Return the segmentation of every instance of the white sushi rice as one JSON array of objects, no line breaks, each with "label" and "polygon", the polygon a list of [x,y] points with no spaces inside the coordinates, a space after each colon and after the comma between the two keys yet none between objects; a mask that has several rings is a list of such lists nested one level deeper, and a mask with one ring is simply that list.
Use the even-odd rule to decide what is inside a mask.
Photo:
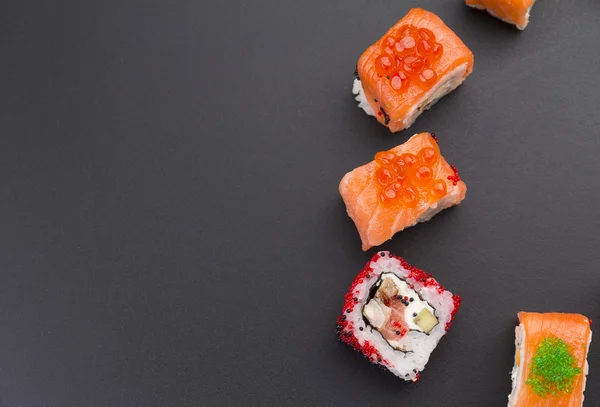
[{"label": "white sushi rice", "polygon": [[[511,392],[509,395],[508,407],[514,407],[518,405],[518,398],[522,383],[521,377],[523,376],[525,367],[525,362],[529,356],[526,353],[526,346],[525,348],[526,339],[524,327],[520,324],[515,329],[515,360],[513,368],[511,372],[512,388]],[[583,372],[584,376],[583,381],[584,379],[582,391],[585,391],[588,372],[589,372],[589,365],[587,359],[592,337],[591,331],[586,348],[585,362]],[[584,397],[582,396],[582,407]],[[518,359],[519,363],[517,364]]]},{"label": "white sushi rice", "polygon": [[374,112],[367,100],[364,94],[364,90],[361,81],[357,78],[355,78],[353,84],[352,91],[355,96],[356,94],[355,100],[359,102],[358,107],[364,110],[367,115],[375,116]]},{"label": "white sushi rice", "polygon": [[[460,65],[452,71],[444,76],[411,107],[402,123],[402,129],[406,129],[410,127],[423,111],[427,110],[443,97],[458,87],[465,79],[465,74],[468,68],[468,63]],[[353,94],[356,95],[355,100],[359,102],[358,107],[363,109],[367,115],[376,116],[365,95],[361,80],[357,78],[354,81],[352,89]]]},{"label": "white sushi rice", "polygon": [[[409,381],[417,380],[417,373],[423,370],[432,352],[436,347],[442,336],[446,334],[446,324],[451,321],[454,304],[452,293],[445,291],[440,295],[436,287],[424,287],[423,282],[408,278],[410,271],[404,268],[398,259],[390,257],[388,251],[379,252],[379,260],[369,263],[373,270],[370,274],[375,278],[366,279],[364,283],[356,287],[353,294],[358,300],[359,306],[354,307],[351,313],[346,314],[347,321],[354,326],[353,333],[361,346],[367,341],[377,349],[383,359],[389,362],[387,369],[399,377]],[[392,273],[409,284],[413,290],[434,309],[434,315],[439,321],[428,334],[412,330],[395,342],[395,346],[406,350],[404,351],[398,350],[391,346],[377,330],[367,322],[363,316],[363,307],[369,300],[370,290],[379,280],[382,273]]]},{"label": "white sushi rice", "polygon": [[517,363],[518,360],[523,361],[525,357],[525,332],[521,324],[515,328],[515,360],[513,368],[511,372],[512,388],[511,394],[509,396],[508,407],[513,407],[517,404],[518,392],[520,388],[519,384],[521,376],[523,375],[524,363]]}]

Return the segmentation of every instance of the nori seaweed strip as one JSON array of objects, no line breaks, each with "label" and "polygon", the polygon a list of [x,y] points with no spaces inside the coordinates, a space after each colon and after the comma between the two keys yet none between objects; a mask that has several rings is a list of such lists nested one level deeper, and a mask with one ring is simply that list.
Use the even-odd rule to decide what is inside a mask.
[{"label": "nori seaweed strip", "polygon": [[380,112],[381,112],[383,116],[385,121],[385,125],[388,125],[390,121],[390,117],[389,116],[383,108],[384,107],[380,107]]}]

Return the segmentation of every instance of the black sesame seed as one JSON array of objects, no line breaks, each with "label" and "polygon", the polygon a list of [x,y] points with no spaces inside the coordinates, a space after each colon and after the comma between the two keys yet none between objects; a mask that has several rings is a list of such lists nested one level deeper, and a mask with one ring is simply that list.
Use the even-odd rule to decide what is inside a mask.
[{"label": "black sesame seed", "polygon": [[346,316],[344,314],[341,318],[342,321],[346,320]]},{"label": "black sesame seed", "polygon": [[371,277],[370,274],[367,274],[366,277],[368,279]]},{"label": "black sesame seed", "polygon": [[358,298],[356,297],[353,298],[354,301],[358,301]]},{"label": "black sesame seed", "polygon": [[396,333],[395,331],[396,335],[400,335],[400,331],[396,331]]},{"label": "black sesame seed", "polygon": [[416,317],[417,315],[417,313],[413,313],[413,317]]},{"label": "black sesame seed", "polygon": [[[385,257],[385,253],[381,252],[383,253],[380,253],[380,257]],[[382,107],[381,110],[383,111]]]},{"label": "black sesame seed", "polygon": [[359,327],[359,330],[362,331],[363,331],[363,327]]},{"label": "black sesame seed", "polygon": [[351,310],[349,309],[346,310],[347,313],[351,313]]},{"label": "black sesame seed", "polygon": [[409,300],[411,302],[415,301],[413,300],[415,299],[411,297]]}]

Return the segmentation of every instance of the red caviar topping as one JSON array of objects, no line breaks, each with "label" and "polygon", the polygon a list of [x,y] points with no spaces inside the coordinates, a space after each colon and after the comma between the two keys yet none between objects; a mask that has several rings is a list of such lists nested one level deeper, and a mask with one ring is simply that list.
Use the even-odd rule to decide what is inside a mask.
[{"label": "red caviar topping", "polygon": [[416,41],[414,37],[412,36],[405,36],[399,40],[397,44],[400,44],[403,50],[412,50],[416,45]]},{"label": "red caviar topping", "polygon": [[391,164],[391,163],[396,157],[396,156],[393,152],[389,151],[383,151],[377,153],[374,158],[377,163],[384,166],[387,165]]},{"label": "red caviar topping", "polygon": [[419,28],[418,31],[418,35],[420,39],[426,41],[435,42],[436,40],[435,36],[431,30],[424,28]]},{"label": "red caviar topping", "polygon": [[393,55],[383,54],[376,58],[375,65],[376,70],[379,75],[384,76],[389,76],[395,73],[397,68],[396,63],[396,59]]},{"label": "red caviar topping", "polygon": [[[396,31],[395,35],[388,35],[380,41],[381,54],[376,58],[375,67],[378,74],[390,81],[390,85],[394,91],[401,92],[413,83],[425,90],[429,88],[435,83],[438,76],[432,66],[443,56],[443,45],[437,42],[435,35],[431,30],[424,28],[418,28],[413,25],[403,25]],[[408,80],[407,75],[413,76],[417,79],[413,82]]]},{"label": "red caviar topping", "polygon": [[438,161],[438,157],[439,159],[438,153],[435,148],[429,147],[424,147],[419,153],[419,158],[425,163],[429,165],[431,165]]},{"label": "red caviar topping", "polygon": [[434,175],[440,162],[439,148],[435,144],[423,148],[414,154],[409,152],[397,155],[392,151],[383,151],[376,154],[375,159],[377,166],[374,172],[375,179],[380,186],[379,195],[379,201],[385,205],[398,205],[408,208],[414,208],[421,202],[433,204],[447,194],[447,186],[445,180],[435,179]]},{"label": "red caviar topping", "polygon": [[397,42],[396,39],[390,36],[388,36],[384,38],[383,43],[384,44],[389,47],[393,47],[396,42]]},{"label": "red caviar topping", "polygon": [[415,167],[418,163],[418,157],[413,154],[409,153],[405,153],[400,156],[400,158],[404,161],[406,168],[411,169]]},{"label": "red caviar topping", "polygon": [[416,183],[422,186],[428,185],[432,180],[433,175],[433,171],[432,170],[429,166],[425,165],[420,165],[416,170],[415,175],[415,179]]},{"label": "red caviar topping", "polygon": [[384,167],[380,167],[377,171],[376,178],[377,176],[377,181],[382,185],[386,185],[390,184],[393,180],[394,178],[391,171],[388,169]]},{"label": "red caviar topping", "polygon": [[400,70],[397,74],[392,77],[390,82],[393,89],[398,91],[399,90],[406,88],[409,84],[409,80],[407,76],[401,71]]},{"label": "red caviar topping", "polygon": [[414,56],[411,56],[404,58],[402,68],[405,73],[409,75],[412,74],[419,74],[423,70],[424,66],[424,62],[421,58]]},{"label": "red caviar topping", "polygon": [[395,159],[392,164],[393,169],[399,174],[404,174],[406,170],[406,163],[403,157],[401,156]]},{"label": "red caviar topping", "polygon": [[413,36],[417,34],[417,28],[413,25],[402,25],[398,31],[397,38],[403,38],[409,36]]},{"label": "red caviar topping", "polygon": [[417,53],[421,56],[427,56],[431,53],[432,49],[432,48],[431,44],[427,41],[424,40],[420,40],[417,45]]},{"label": "red caviar topping", "polygon": [[[395,61],[397,61],[394,55],[394,51],[393,48],[389,47],[386,47],[383,49],[386,54],[393,57]],[[381,73],[380,74],[381,76]]]},{"label": "red caviar topping", "polygon": [[438,60],[442,57],[443,53],[443,45],[439,43],[436,43],[432,48],[432,53],[431,51],[430,55],[433,59],[432,63],[433,62]]},{"label": "red caviar topping", "polygon": [[436,73],[432,69],[426,68],[420,73],[419,78],[421,83],[424,84],[429,84],[433,82],[434,82],[437,77]]},{"label": "red caviar topping", "polygon": [[429,189],[429,193],[433,199],[438,200],[445,196],[447,192],[447,188],[445,182],[441,180],[435,180],[431,185]]},{"label": "red caviar topping", "polygon": [[407,207],[415,207],[418,203],[418,197],[419,199],[418,193],[413,187],[409,186],[402,190],[400,196],[401,194],[402,203]]}]

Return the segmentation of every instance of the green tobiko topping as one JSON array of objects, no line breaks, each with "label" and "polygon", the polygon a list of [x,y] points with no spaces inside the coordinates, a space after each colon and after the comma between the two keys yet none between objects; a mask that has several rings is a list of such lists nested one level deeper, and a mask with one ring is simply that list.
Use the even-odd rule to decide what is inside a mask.
[{"label": "green tobiko topping", "polygon": [[565,393],[571,393],[573,390],[575,377],[582,373],[580,368],[574,366],[577,362],[570,352],[567,343],[557,337],[548,336],[540,344],[532,361],[531,371],[526,382],[540,397],[555,396],[559,396]]}]

